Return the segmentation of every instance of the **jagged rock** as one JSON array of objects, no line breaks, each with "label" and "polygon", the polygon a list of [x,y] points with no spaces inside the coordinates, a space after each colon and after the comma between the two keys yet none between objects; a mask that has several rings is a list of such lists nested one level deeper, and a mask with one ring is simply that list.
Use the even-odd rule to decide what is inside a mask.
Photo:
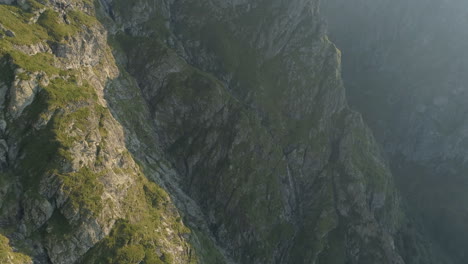
[{"label": "jagged rock", "polygon": [[31,56],[35,55],[39,53],[52,53],[51,49],[50,48],[46,43],[41,42],[36,44],[30,45],[15,45],[15,49],[16,49]]},{"label": "jagged rock", "polygon": [[2,170],[6,168],[8,164],[8,145],[6,141],[2,139],[0,141],[0,170]]},{"label": "jagged rock", "polygon": [[23,6],[27,4],[27,0],[16,0],[16,3],[21,6]]},{"label": "jagged rock", "polygon": [[[90,28],[85,31],[84,30],[75,36],[72,36],[70,40],[64,43],[60,43],[54,42],[50,44],[50,48],[55,56],[66,59],[67,63],[67,67],[73,68],[86,67],[91,67],[96,66],[105,55],[106,47],[106,40],[105,33],[102,28]],[[110,70],[113,67],[109,67]]]},{"label": "jagged rock", "polygon": [[23,208],[27,217],[24,220],[32,229],[25,231],[30,233],[36,230],[41,227],[51,218],[54,211],[53,205],[47,200],[42,198],[34,197],[27,197],[23,202]]},{"label": "jagged rock", "polygon": [[6,36],[9,37],[16,37],[16,33],[15,33],[11,30],[6,30],[5,33]]},{"label": "jagged rock", "polygon": [[0,0],[0,4],[5,4],[9,5],[14,3],[16,1],[14,0]]},{"label": "jagged rock", "polygon": [[25,108],[32,103],[36,95],[40,88],[36,79],[37,74],[27,73],[22,69],[17,69],[15,72],[15,79],[9,91],[9,97],[10,99],[8,108],[10,109],[8,113],[12,118],[16,118],[20,116]]},{"label": "jagged rock", "polygon": [[0,83],[0,109],[2,109],[3,110],[5,106],[5,99],[6,99],[5,97],[8,91],[8,86],[5,84],[1,82]]}]

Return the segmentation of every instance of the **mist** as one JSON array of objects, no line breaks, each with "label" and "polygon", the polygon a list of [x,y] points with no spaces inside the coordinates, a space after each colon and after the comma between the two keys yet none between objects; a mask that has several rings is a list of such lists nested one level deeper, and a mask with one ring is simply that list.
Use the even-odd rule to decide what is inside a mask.
[{"label": "mist", "polygon": [[391,168],[403,197],[407,213],[414,217],[416,232],[429,235],[428,242],[441,259],[421,260],[417,249],[408,249],[407,261],[419,263],[468,263],[466,248],[468,244],[468,191],[468,54],[466,50],[468,42],[468,3],[464,1],[390,1],[384,0],[372,1],[360,0],[354,1],[329,0],[321,2],[321,11],[327,22],[330,37],[342,52],[343,77],[349,102],[353,108],[361,112],[390,160]]}]

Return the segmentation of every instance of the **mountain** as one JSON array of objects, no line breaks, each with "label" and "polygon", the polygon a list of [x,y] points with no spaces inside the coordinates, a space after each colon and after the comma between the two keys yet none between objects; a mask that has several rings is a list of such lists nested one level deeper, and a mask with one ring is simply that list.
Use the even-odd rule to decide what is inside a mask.
[{"label": "mountain", "polygon": [[69,264],[74,263],[313,263],[391,264],[417,263],[412,256],[440,263],[430,239],[426,237],[406,208],[386,157],[360,115],[348,106],[341,74],[341,53],[327,37],[326,23],[320,14],[318,0],[133,0],[77,0],[59,1],[31,0],[0,0],[0,138],[0,261],[7,263]]},{"label": "mountain", "polygon": [[351,106],[363,113],[364,118],[373,130],[379,142],[386,150],[398,188],[405,201],[408,212],[441,252],[452,259],[447,263],[467,263],[468,257],[465,250],[467,245],[466,204],[468,200],[466,189],[468,185],[467,171],[467,111],[466,102],[468,97],[466,68],[468,57],[463,51],[468,38],[465,28],[468,16],[467,5],[464,1],[368,1],[364,0],[352,1],[332,0],[322,2],[323,15],[327,18],[332,38],[343,52],[343,76]]}]

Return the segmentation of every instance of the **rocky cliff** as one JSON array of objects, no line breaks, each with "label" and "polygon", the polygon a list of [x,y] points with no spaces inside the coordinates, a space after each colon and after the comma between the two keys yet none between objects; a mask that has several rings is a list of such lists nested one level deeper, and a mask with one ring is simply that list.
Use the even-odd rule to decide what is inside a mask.
[{"label": "rocky cliff", "polygon": [[466,249],[467,242],[466,207],[468,181],[466,175],[467,146],[466,107],[468,78],[464,71],[468,62],[468,57],[463,51],[468,39],[465,28],[467,15],[467,4],[462,1],[368,1],[364,0],[354,1],[331,0],[322,2],[322,12],[327,17],[332,38],[343,51],[344,80],[352,107],[359,110],[373,129],[379,142],[384,146],[400,190],[407,204],[407,210],[416,220],[418,228],[428,235],[439,252],[451,258],[447,263],[467,263]]},{"label": "rocky cliff", "polygon": [[392,175],[371,133],[358,114],[347,106],[341,75],[341,54],[329,40],[315,0],[228,1],[164,0],[39,1],[27,0],[0,5],[0,64],[1,118],[0,231],[11,240],[4,240],[6,252],[16,251],[29,256],[37,263],[405,263],[402,247],[427,248],[406,228],[408,221],[402,210]]}]

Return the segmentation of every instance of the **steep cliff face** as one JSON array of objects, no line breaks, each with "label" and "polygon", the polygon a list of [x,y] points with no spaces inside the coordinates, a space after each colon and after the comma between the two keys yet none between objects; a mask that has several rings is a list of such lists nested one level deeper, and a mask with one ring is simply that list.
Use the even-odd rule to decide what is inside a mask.
[{"label": "steep cliff face", "polygon": [[[72,7],[64,11],[62,6],[29,1],[20,6],[0,6],[1,13],[0,20],[5,33],[0,45],[2,76],[0,81],[2,90],[2,173],[1,210],[0,221],[3,232],[11,238],[16,248],[22,249],[41,263],[75,263],[91,248],[96,251],[103,249],[96,263],[125,261],[130,258],[155,258],[156,251],[163,257],[173,258],[180,262],[189,262],[188,230],[178,221],[180,217],[170,199],[162,189],[146,179],[140,166],[134,161],[126,146],[123,128],[110,114],[104,94],[104,88],[108,79],[116,78],[119,72],[106,41],[106,32],[94,16],[94,7],[86,2],[73,2]],[[111,249],[106,249],[107,244],[111,244]]]},{"label": "steep cliff face", "polygon": [[[228,251],[232,258],[243,263],[301,263],[334,261],[338,263],[348,260],[357,263],[377,261],[402,262],[393,247],[392,236],[399,224],[397,198],[392,187],[391,178],[359,116],[347,109],[339,73],[339,53],[324,35],[323,25],[316,13],[316,3],[310,1],[237,3],[182,1],[173,3],[166,21],[158,22],[169,25],[170,32],[143,31],[148,22],[130,23],[140,17],[151,17],[151,2],[142,1],[128,13],[120,13],[115,2],[111,14],[122,34],[115,29],[117,41],[128,57],[124,60],[131,75],[135,77],[149,106],[162,147],[179,173],[181,188],[199,204],[215,241]],[[213,16],[201,16],[208,11]]]},{"label": "steep cliff face", "polygon": [[328,19],[332,37],[344,54],[344,78],[351,105],[363,113],[366,120],[376,133],[376,137],[384,146],[392,162],[393,173],[398,180],[400,189],[408,202],[409,209],[437,245],[454,260],[449,263],[467,263],[465,249],[468,242],[465,234],[467,230],[465,209],[467,198],[466,189],[468,182],[466,175],[467,141],[466,124],[467,76],[464,71],[468,62],[468,57],[463,51],[468,38],[465,28],[467,16],[466,2],[460,1],[349,1],[334,0],[324,2],[322,6],[323,12]]},{"label": "steep cliff face", "polygon": [[[11,5],[0,5],[1,37],[0,41],[2,102],[2,144],[0,206],[0,228],[15,247],[40,263],[405,263],[395,245],[406,225],[392,177],[371,134],[358,114],[348,108],[341,79],[340,53],[325,35],[324,22],[319,18],[317,1],[249,1],[141,0],[130,2],[121,0],[44,2],[30,0]],[[408,246],[420,246],[407,241]]]}]

